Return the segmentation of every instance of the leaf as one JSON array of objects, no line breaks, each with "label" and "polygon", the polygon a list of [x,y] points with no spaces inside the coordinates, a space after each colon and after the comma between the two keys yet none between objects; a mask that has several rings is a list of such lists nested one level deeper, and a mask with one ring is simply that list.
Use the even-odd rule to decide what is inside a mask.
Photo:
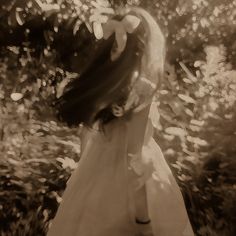
[{"label": "leaf", "polygon": [[62,158],[57,158],[56,160],[61,163],[63,168],[65,169],[67,168],[74,169],[78,166],[78,162],[77,164],[73,159],[66,157],[64,159]]},{"label": "leaf", "polygon": [[181,128],[177,127],[169,127],[165,129],[165,132],[171,135],[180,136],[178,137],[183,137],[187,134],[185,130]]},{"label": "leaf", "polygon": [[209,101],[209,107],[214,111],[220,106],[214,101]]},{"label": "leaf", "polygon": [[160,114],[159,114],[157,106],[158,106],[156,102],[153,102],[151,105],[149,114],[149,118],[151,119],[152,124],[154,128],[157,128],[161,126],[160,123]]},{"label": "leaf", "polygon": [[181,67],[184,71],[188,77],[192,82],[197,82],[197,79],[191,72],[183,62],[179,62],[179,63]]},{"label": "leaf", "polygon": [[37,10],[41,10],[42,8],[43,2],[42,4],[41,0],[33,0],[33,5],[34,3],[35,8],[37,8]]},{"label": "leaf", "polygon": [[201,121],[193,119],[189,122],[192,124],[198,126],[203,126],[205,123],[203,120]]},{"label": "leaf", "polygon": [[187,136],[187,140],[192,143],[196,144],[200,146],[207,146],[208,144],[206,141],[197,137]]},{"label": "leaf", "polygon": [[102,6],[98,3],[96,2],[98,1],[91,1],[91,5],[96,8],[98,8]]},{"label": "leaf", "polygon": [[91,1],[90,5],[91,3],[91,7],[92,6],[96,8],[105,7],[109,7],[109,3],[105,5],[105,3],[104,5],[101,1],[95,0],[97,1]]},{"label": "leaf", "polygon": [[60,10],[60,6],[57,4],[45,4],[47,3],[41,5],[41,10],[46,13],[47,16],[50,16],[52,13],[57,12]]},{"label": "leaf", "polygon": [[167,90],[160,90],[159,92],[161,93],[159,94],[166,95],[170,92]]},{"label": "leaf", "polygon": [[101,25],[101,23],[95,21],[94,23],[93,21],[93,30],[95,37],[99,40],[103,38],[103,29]]},{"label": "leaf", "polygon": [[23,94],[19,93],[12,93],[10,96],[13,101],[18,101],[23,98]]},{"label": "leaf", "polygon": [[168,141],[174,141],[172,140],[176,137],[173,135],[168,135],[164,134],[163,137]]},{"label": "leaf", "polygon": [[8,46],[7,49],[17,55],[19,55],[20,51],[20,47],[12,46]]},{"label": "leaf", "polygon": [[198,60],[194,62],[194,67],[198,67],[197,68],[202,66],[204,63],[205,62],[201,61]]},{"label": "leaf", "polygon": [[97,3],[101,6],[105,7],[109,7],[110,5],[109,1],[105,0],[96,0]]},{"label": "leaf", "polygon": [[187,108],[184,110],[186,114],[192,117],[194,117],[194,113],[189,109]]},{"label": "leaf", "polygon": [[56,94],[57,99],[58,98],[62,96],[64,89],[69,82],[69,79],[65,79],[61,81],[57,86],[56,91],[57,91]]},{"label": "leaf", "polygon": [[76,34],[79,30],[81,25],[81,21],[79,20],[77,20],[74,25],[73,30],[73,35],[77,35]]},{"label": "leaf", "polygon": [[188,84],[192,84],[194,83],[190,80],[186,78],[183,78],[183,81]]},{"label": "leaf", "polygon": [[192,98],[186,95],[182,94],[178,94],[178,97],[184,101],[188,103],[191,103],[196,104],[196,101]]},{"label": "leaf", "polygon": [[175,114],[176,115],[178,116],[181,115],[184,108],[184,107],[181,103],[181,102],[174,101],[170,101],[169,103],[168,101],[168,104],[171,108],[172,110]]},{"label": "leaf", "polygon": [[23,16],[21,16],[19,11],[16,11],[15,14],[16,20],[19,25],[22,26],[25,22],[23,18]]},{"label": "leaf", "polygon": [[94,22],[105,23],[108,21],[108,16],[103,15],[95,13],[96,14],[91,15],[89,19],[90,22]]},{"label": "leaf", "polygon": [[77,7],[81,7],[82,5],[81,1],[79,0],[73,0],[73,2]]},{"label": "leaf", "polygon": [[11,165],[20,166],[22,165],[22,163],[14,159],[10,158],[7,159],[7,160]]},{"label": "leaf", "polygon": [[88,24],[90,23],[86,21],[84,22],[87,28],[90,33],[93,33],[93,30],[90,24]]},{"label": "leaf", "polygon": [[209,21],[205,18],[202,18],[200,21],[201,26],[204,28],[211,26],[210,25]]},{"label": "leaf", "polygon": [[201,130],[199,126],[191,125],[189,125],[189,128],[194,132],[199,132]]}]

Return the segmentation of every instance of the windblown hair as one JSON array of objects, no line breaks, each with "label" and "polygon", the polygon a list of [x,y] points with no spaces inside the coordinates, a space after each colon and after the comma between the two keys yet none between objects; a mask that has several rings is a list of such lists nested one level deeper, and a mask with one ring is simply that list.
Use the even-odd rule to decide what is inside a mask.
[{"label": "windblown hair", "polygon": [[[63,95],[57,100],[56,105],[59,119],[65,122],[70,126],[76,126],[80,124],[88,126],[92,126],[94,122],[98,121],[103,125],[115,118],[111,110],[112,103],[120,104],[124,104],[129,95],[131,79],[135,71],[138,71],[140,75],[147,75],[156,85],[163,72],[164,56],[164,38],[157,24],[148,12],[139,8],[132,8],[128,14],[138,16],[141,21],[135,32],[127,35],[127,42],[124,50],[116,60],[111,61],[111,53],[114,43],[116,43],[114,34],[106,40],[102,39],[93,43],[97,43],[97,49],[86,68],[79,77],[70,82],[66,87]],[[115,19],[121,19],[125,16],[116,16]]]}]

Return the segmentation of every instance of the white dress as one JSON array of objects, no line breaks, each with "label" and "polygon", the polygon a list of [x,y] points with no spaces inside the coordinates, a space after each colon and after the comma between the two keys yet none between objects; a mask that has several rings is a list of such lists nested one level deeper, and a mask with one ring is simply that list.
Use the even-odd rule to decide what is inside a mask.
[{"label": "white dress", "polygon": [[121,117],[109,123],[106,127],[105,132],[100,132],[92,129],[87,132],[87,141],[77,168],[73,173],[69,180],[57,213],[48,232],[47,236],[136,236],[140,235],[135,221],[134,190],[135,192],[134,184],[135,180],[130,173],[135,170],[139,179],[139,171],[144,170],[145,175],[142,179],[146,187],[148,209],[154,236],[194,236],[187,214],[181,192],[159,147],[152,137],[152,125],[149,119],[146,130],[145,141],[142,150],[142,158],[150,164],[145,166],[139,159],[129,156],[128,149],[128,129],[130,120]]}]

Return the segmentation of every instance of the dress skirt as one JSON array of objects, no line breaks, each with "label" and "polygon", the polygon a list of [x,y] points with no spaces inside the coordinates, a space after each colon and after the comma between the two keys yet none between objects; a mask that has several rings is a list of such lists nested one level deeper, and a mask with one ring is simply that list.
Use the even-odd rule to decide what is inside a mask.
[{"label": "dress skirt", "polygon": [[[133,179],[130,176],[130,171],[129,159],[127,151],[127,127],[124,121],[112,122],[109,126],[109,133],[92,130],[88,133],[87,141],[77,168],[72,174],[69,180],[60,205],[56,215],[48,232],[47,236],[136,236],[140,235],[135,220],[135,216]],[[153,170],[149,173],[149,178],[145,181],[149,213],[154,236],[194,236],[188,217],[180,190],[160,149],[154,139],[150,137],[148,141],[143,148],[143,158],[147,158],[153,162]]]}]

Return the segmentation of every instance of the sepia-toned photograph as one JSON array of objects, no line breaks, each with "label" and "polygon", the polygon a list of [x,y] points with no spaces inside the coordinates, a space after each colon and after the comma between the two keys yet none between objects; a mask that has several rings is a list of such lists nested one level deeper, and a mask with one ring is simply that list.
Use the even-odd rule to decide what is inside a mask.
[{"label": "sepia-toned photograph", "polygon": [[0,236],[236,236],[236,0],[198,0],[0,0]]}]

